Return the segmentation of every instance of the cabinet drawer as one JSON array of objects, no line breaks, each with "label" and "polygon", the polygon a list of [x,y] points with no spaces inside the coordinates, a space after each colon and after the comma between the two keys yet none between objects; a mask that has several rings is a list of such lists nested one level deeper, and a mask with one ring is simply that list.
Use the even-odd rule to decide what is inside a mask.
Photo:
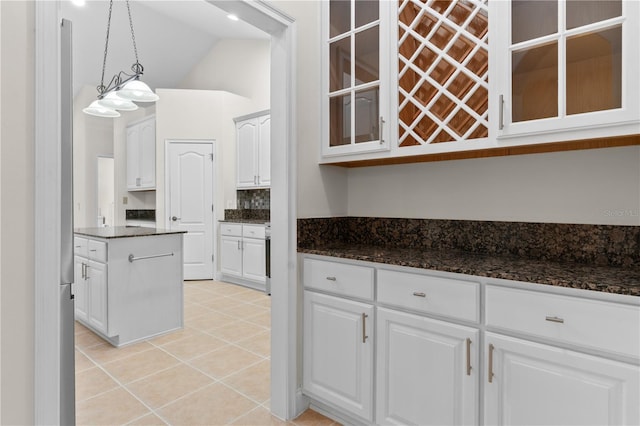
[{"label": "cabinet drawer", "polygon": [[369,267],[306,258],[304,261],[304,283],[305,287],[328,291],[341,295],[349,296],[371,300],[373,299],[374,269]]},{"label": "cabinet drawer", "polygon": [[241,224],[233,223],[221,223],[220,228],[221,235],[236,236],[242,236],[242,226]]},{"label": "cabinet drawer", "polygon": [[399,307],[427,313],[446,316],[474,322],[479,322],[479,284],[475,282],[417,274],[385,270],[378,270],[378,301]]},{"label": "cabinet drawer", "polygon": [[568,296],[492,286],[488,285],[486,289],[486,326],[495,327],[604,351],[635,357],[640,357],[640,307],[615,303]]},{"label": "cabinet drawer", "polygon": [[97,261],[107,263],[107,243],[99,241],[93,240],[88,240],[88,246],[89,258]]},{"label": "cabinet drawer", "polygon": [[265,227],[262,225],[243,225],[242,233],[243,237],[250,238],[265,239]]},{"label": "cabinet drawer", "polygon": [[84,258],[88,257],[88,240],[84,238],[76,237],[74,237],[74,254],[77,256],[86,257]]}]

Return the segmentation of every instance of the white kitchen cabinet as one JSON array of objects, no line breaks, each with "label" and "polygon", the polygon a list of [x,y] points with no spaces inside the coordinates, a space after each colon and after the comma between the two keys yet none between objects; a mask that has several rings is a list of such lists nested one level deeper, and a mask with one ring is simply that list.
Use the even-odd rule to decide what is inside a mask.
[{"label": "white kitchen cabinet", "polygon": [[266,255],[265,226],[263,225],[223,222],[220,226],[220,271],[224,279],[236,283],[252,287],[261,290],[265,290],[266,280]]},{"label": "white kitchen cabinet", "polygon": [[637,1],[607,0],[580,2],[562,0],[542,2],[532,1],[503,1],[491,2],[492,84],[491,102],[496,134],[501,145],[521,143],[525,137],[528,142],[548,142],[634,134],[640,132],[640,87],[637,76],[640,71],[640,56],[638,45],[640,38],[640,5]]},{"label": "white kitchen cabinet", "polygon": [[87,281],[86,279],[85,272],[86,265],[88,261],[81,257],[75,255],[74,260],[74,282],[73,286],[75,314],[76,319],[84,321],[88,321]]},{"label": "white kitchen cabinet", "polygon": [[368,422],[373,421],[373,356],[374,338],[372,305],[343,298],[322,294],[306,290],[304,294],[303,382],[303,389],[305,393],[324,402],[340,408],[348,413]]},{"label": "white kitchen cabinet", "polygon": [[109,328],[107,304],[108,296],[108,286],[106,260],[106,243],[84,238],[75,237],[74,242],[77,253],[83,256],[74,256],[75,272],[74,295],[75,315],[76,319],[87,324],[93,329],[107,336],[113,335]]},{"label": "white kitchen cabinet", "polygon": [[155,161],[156,157],[156,141],[155,116],[149,116],[140,121],[127,126],[127,189],[130,191],[154,190],[156,185]]},{"label": "white kitchen cabinet", "polygon": [[266,254],[265,252],[266,248],[265,239],[247,238],[243,238],[242,263],[242,276],[247,279],[264,283],[266,282],[265,268]]},{"label": "white kitchen cabinet", "polygon": [[233,236],[221,235],[221,272],[226,275],[238,277],[242,277],[242,262],[243,258],[242,245],[242,236]]},{"label": "white kitchen cabinet", "polygon": [[183,313],[182,288],[183,284],[182,233],[174,233],[138,228],[109,228],[82,229],[83,235],[77,234],[74,240],[76,249],[74,294],[75,306],[75,319],[115,346],[128,344],[181,328],[183,324]]},{"label": "white kitchen cabinet", "polygon": [[270,169],[270,116],[269,111],[236,118],[237,162],[237,188],[262,188],[270,186],[270,178],[271,174]]},{"label": "white kitchen cabinet", "polygon": [[98,331],[107,335],[111,335],[108,325],[108,311],[107,307],[108,299],[108,292],[107,269],[106,264],[90,260],[87,264],[86,269],[86,273],[88,312],[87,318],[90,325]]},{"label": "white kitchen cabinet", "polygon": [[390,85],[388,38],[392,12],[394,3],[382,1],[359,2],[355,0],[336,2],[322,2],[322,38],[323,42],[322,61],[322,156],[328,158],[358,153],[389,151],[388,124]]},{"label": "white kitchen cabinet", "polygon": [[[629,144],[628,137],[640,134],[640,83],[636,77],[640,72],[640,2],[624,0],[603,0],[583,2],[561,0],[433,2],[367,2],[369,20],[361,18],[364,7],[353,1],[324,2],[322,16],[323,46],[321,163],[354,166],[392,164],[469,157],[471,151],[482,150],[485,155],[503,154],[506,147],[514,154],[530,152],[529,145],[558,143],[539,150],[563,150],[561,142],[572,142],[566,149],[601,147],[594,139],[611,138],[604,143],[608,146]],[[381,106],[373,108],[381,123],[375,124],[364,111],[374,105],[377,95]],[[379,29],[379,40],[371,32]],[[380,93],[367,94],[374,89]]]},{"label": "white kitchen cabinet", "polygon": [[485,291],[487,333],[485,339],[485,424],[589,425],[638,424],[640,420],[640,368],[637,364],[640,356],[640,311],[636,305],[494,285],[487,285]]},{"label": "white kitchen cabinet", "polygon": [[479,356],[479,329],[441,321],[390,309],[378,308],[376,332],[377,340],[377,424],[416,425],[469,425],[478,424]]},{"label": "white kitchen cabinet", "polygon": [[637,405],[640,400],[640,370],[637,366],[530,341],[486,332],[485,347],[487,364],[484,387],[484,402],[485,424],[490,425],[636,425],[640,423],[640,410]]},{"label": "white kitchen cabinet", "polygon": [[[303,392],[339,417],[354,422],[374,423],[366,410],[370,389],[359,381],[364,377],[375,397],[375,424],[473,424],[500,425],[523,424],[550,425],[615,424],[632,425],[640,422],[640,302],[634,297],[471,276],[311,255],[303,255],[304,304],[303,347]],[[375,370],[371,379],[368,361],[360,359],[365,348],[355,346],[353,340],[359,331],[375,339]],[[375,331],[372,326],[369,307],[375,315]],[[356,365],[368,367],[360,371]]]}]

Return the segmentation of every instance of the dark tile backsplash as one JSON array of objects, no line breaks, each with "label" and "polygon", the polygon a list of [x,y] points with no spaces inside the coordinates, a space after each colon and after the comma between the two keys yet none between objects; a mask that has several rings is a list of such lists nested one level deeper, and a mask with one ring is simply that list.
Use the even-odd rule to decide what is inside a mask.
[{"label": "dark tile backsplash", "polygon": [[482,254],[514,256],[538,260],[563,261],[605,266],[640,267],[640,227],[628,226],[510,222],[506,222],[357,217],[338,217],[332,218],[298,219],[298,247],[309,248],[339,244],[354,244],[384,247],[448,250],[459,250]]},{"label": "dark tile backsplash", "polygon": [[224,217],[226,221],[236,221],[240,222],[245,221],[259,221],[270,222],[270,210],[260,209],[225,209],[224,213]]},{"label": "dark tile backsplash", "polygon": [[237,190],[237,209],[270,210],[270,189],[251,189],[247,190]]}]

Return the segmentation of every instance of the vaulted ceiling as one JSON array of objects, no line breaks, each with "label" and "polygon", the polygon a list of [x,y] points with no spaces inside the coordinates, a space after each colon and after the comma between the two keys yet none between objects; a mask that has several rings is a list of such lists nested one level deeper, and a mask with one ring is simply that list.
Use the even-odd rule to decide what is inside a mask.
[{"label": "vaulted ceiling", "polygon": [[[267,34],[242,21],[233,21],[227,18],[227,13],[203,0],[130,0],[131,11],[139,60],[145,69],[143,79],[152,89],[176,87],[219,39],[269,39]],[[76,93],[84,85],[96,86],[100,83],[104,53],[109,5],[109,0],[90,0],[83,6],[77,6],[66,0],[62,0],[61,16],[72,21],[73,35],[74,89]],[[115,0],[113,4],[108,53],[104,78],[105,86],[116,73],[123,71],[129,73],[135,59],[126,5],[124,0]]]}]

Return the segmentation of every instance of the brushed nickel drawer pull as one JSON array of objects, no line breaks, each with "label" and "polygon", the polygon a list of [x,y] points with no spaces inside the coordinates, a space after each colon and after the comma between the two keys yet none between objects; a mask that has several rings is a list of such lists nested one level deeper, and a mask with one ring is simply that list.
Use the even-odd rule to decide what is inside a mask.
[{"label": "brushed nickel drawer pull", "polygon": [[551,322],[560,323],[564,323],[564,319],[554,316],[553,317],[549,316],[546,316],[545,320]]},{"label": "brushed nickel drawer pull", "polygon": [[423,292],[413,292],[413,296],[425,298],[426,296],[427,295]]},{"label": "brushed nickel drawer pull", "polygon": [[471,364],[471,352],[470,354],[471,348],[471,344],[472,342],[470,338],[466,338],[466,374],[470,377],[472,368]]},{"label": "brushed nickel drawer pull", "polygon": [[333,281],[337,281],[336,277],[332,276],[328,276],[327,275],[326,280]]},{"label": "brushed nickel drawer pull", "polygon": [[366,339],[369,337],[366,334],[366,319],[368,316],[367,314],[363,313],[362,314],[362,343],[366,343]]},{"label": "brushed nickel drawer pull", "polygon": [[494,346],[493,344],[489,344],[488,361],[488,382],[491,383],[494,375],[493,370],[493,356]]}]

